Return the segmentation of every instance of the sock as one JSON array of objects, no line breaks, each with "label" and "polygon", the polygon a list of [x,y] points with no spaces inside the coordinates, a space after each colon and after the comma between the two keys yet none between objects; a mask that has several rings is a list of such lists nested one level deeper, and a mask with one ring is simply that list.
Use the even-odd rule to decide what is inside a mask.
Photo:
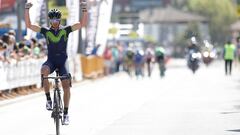
[{"label": "sock", "polygon": [[48,92],[46,93],[45,94],[48,101],[51,100],[50,92]]},{"label": "sock", "polygon": [[68,107],[64,107],[64,115],[67,115],[68,113]]}]

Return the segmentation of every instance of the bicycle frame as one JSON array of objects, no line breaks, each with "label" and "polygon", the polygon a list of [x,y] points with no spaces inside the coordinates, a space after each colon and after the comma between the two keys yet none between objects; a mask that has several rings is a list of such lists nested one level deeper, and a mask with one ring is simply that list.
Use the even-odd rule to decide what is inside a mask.
[{"label": "bicycle frame", "polygon": [[59,84],[59,81],[60,83],[59,79],[70,79],[70,88],[71,86],[71,77],[70,73],[68,76],[59,76],[59,72],[57,70],[56,73],[56,77],[43,77],[45,76],[41,75],[41,80],[42,82],[41,83],[43,88],[43,80],[46,79],[53,79],[55,83],[54,92],[54,97],[53,108],[51,116],[53,118],[56,125],[56,134],[59,135],[60,135],[60,118],[61,120],[62,126],[63,124],[62,120],[63,106],[61,96],[61,92]]}]

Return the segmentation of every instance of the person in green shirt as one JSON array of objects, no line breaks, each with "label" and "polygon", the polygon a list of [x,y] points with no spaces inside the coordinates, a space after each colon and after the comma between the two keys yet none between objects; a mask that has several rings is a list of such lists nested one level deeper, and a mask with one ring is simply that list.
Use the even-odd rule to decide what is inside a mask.
[{"label": "person in green shirt", "polygon": [[166,68],[165,63],[165,49],[163,47],[159,46],[160,47],[156,47],[155,50],[155,60],[156,62],[159,66],[160,77],[164,77],[165,75]]},{"label": "person in green shirt", "polygon": [[228,74],[231,75],[232,67],[232,63],[235,58],[236,54],[236,49],[235,45],[230,42],[232,41],[228,41],[224,46],[224,51],[223,51],[225,63],[225,74],[228,75]]},{"label": "person in green shirt", "polygon": [[34,48],[33,49],[33,54],[34,58],[39,58],[40,56],[40,54],[41,50],[39,46],[41,46],[39,44],[35,44]]}]

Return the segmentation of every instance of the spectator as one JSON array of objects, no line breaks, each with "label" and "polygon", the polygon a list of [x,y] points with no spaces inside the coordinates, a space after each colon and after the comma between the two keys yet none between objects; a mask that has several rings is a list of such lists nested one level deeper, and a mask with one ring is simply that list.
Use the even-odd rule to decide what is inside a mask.
[{"label": "spectator", "polygon": [[1,39],[0,41],[0,61],[1,61],[5,62],[6,60],[5,53],[6,55],[6,50],[7,48],[6,43],[4,43]]},{"label": "spectator", "polygon": [[29,55],[30,55],[30,48],[27,46],[22,42],[20,42],[18,46],[19,49],[18,56],[20,56],[20,59],[25,58]]},{"label": "spectator", "polygon": [[11,53],[11,57],[15,59],[17,59],[18,47],[17,48],[16,37],[15,39],[16,35],[16,32],[14,30],[10,30],[9,29],[8,34],[10,37],[10,44],[13,44],[13,49]]},{"label": "spectator", "polygon": [[10,45],[11,43],[9,34],[5,33],[2,37],[2,40],[6,47],[5,54],[4,52],[5,57],[5,61],[8,61],[9,62],[11,51],[12,53],[12,49]]},{"label": "spectator", "polygon": [[10,41],[9,37],[9,34],[5,33],[2,37],[2,41],[5,43],[9,44],[9,39]]},{"label": "spectator", "polygon": [[[23,40],[18,43],[16,43],[15,35],[16,35],[15,31],[14,30],[10,30],[1,37],[0,36],[1,47],[1,56],[0,61],[2,61],[4,56],[4,61],[10,62],[15,60],[19,60],[27,58],[40,58],[46,56],[47,52],[45,44],[46,44],[46,41],[41,39],[39,40],[35,38],[31,38],[31,39],[27,36],[25,36]],[[4,47],[5,49],[2,48]]]},{"label": "spectator", "polygon": [[91,53],[91,55],[97,55],[98,50],[101,45],[99,43],[98,45],[94,47]]},{"label": "spectator", "polygon": [[105,49],[103,54],[104,62],[104,74],[107,75],[110,73],[111,66],[112,54],[110,47],[107,45]]},{"label": "spectator", "polygon": [[144,76],[143,70],[144,60],[144,52],[141,50],[137,50],[135,55],[134,56],[134,60],[135,70],[135,74],[138,79],[141,75],[142,79]]},{"label": "spectator", "polygon": [[11,58],[16,58],[17,56],[16,44],[16,40],[14,35],[9,35],[9,39],[8,50],[8,57]]},{"label": "spectator", "polygon": [[35,45],[33,51],[33,57],[36,58],[40,58],[41,48],[41,44],[33,44]]},{"label": "spectator", "polygon": [[111,73],[119,72],[118,71],[117,66],[119,55],[119,51],[117,47],[117,46],[114,45],[111,49],[112,53],[112,62],[114,62],[110,65],[112,65],[111,68]]},{"label": "spectator", "polygon": [[8,33],[9,35],[13,35],[15,37],[16,36],[16,32],[13,30],[9,30]]}]

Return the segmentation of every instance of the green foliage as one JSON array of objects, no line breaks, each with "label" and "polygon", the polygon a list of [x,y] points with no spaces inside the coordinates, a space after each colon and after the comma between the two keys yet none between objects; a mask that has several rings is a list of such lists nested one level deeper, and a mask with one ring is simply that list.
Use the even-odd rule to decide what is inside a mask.
[{"label": "green foliage", "polygon": [[237,18],[237,14],[236,9],[234,5],[231,0],[188,0],[188,6],[189,10],[205,16],[208,18],[209,18],[209,22],[210,34],[213,41],[214,42],[221,43],[225,41],[226,37],[229,37],[230,33],[229,28],[230,24],[232,24]]},{"label": "green foliage", "polygon": [[187,0],[172,0],[172,6],[173,6],[178,9],[180,9],[186,11],[188,6],[187,5],[188,1],[187,3]]},{"label": "green foliage", "polygon": [[144,38],[145,41],[152,43],[156,43],[156,40],[153,36],[149,35],[145,35]]},{"label": "green foliage", "polygon": [[179,58],[179,57],[183,58],[185,54],[185,50],[187,46],[188,42],[187,42],[188,40],[183,36],[185,36],[183,32],[182,34],[178,35],[175,39],[173,44],[174,44],[173,48],[173,52],[172,56],[175,57]]},{"label": "green foliage", "polygon": [[191,37],[196,37],[197,41],[201,41],[202,39],[198,25],[198,23],[194,22],[190,23],[189,23],[186,30],[182,33],[178,35],[175,39],[173,45],[174,43],[174,51],[173,53],[174,57],[184,57],[185,54],[185,50],[187,46],[190,42]]},{"label": "green foliage", "polygon": [[189,23],[187,28],[184,34],[184,39],[189,39],[194,36],[199,40],[203,39],[202,38],[199,30],[198,23],[194,22],[190,23]]}]

